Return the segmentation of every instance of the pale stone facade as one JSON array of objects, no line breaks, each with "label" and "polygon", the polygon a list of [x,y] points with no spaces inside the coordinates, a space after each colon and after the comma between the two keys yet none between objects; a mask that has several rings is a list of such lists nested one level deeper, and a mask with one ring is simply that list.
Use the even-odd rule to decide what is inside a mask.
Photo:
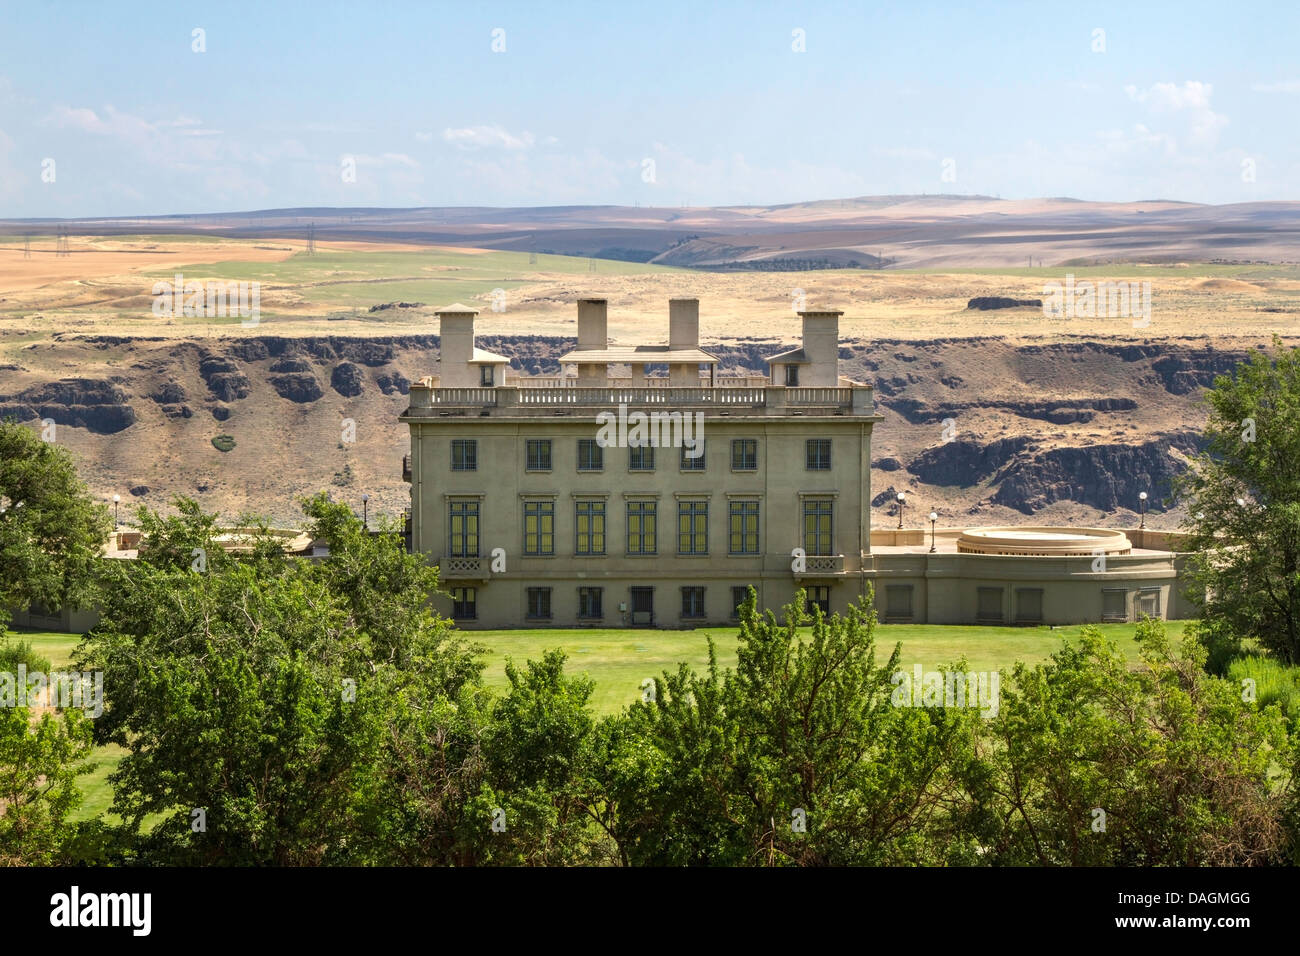
[{"label": "pale stone facade", "polygon": [[[474,310],[458,305],[439,311],[442,339],[439,377],[413,384],[404,420],[410,428],[410,546],[439,564],[444,593],[434,599],[439,610],[468,628],[627,626],[679,627],[729,623],[738,600],[752,585],[762,608],[779,608],[801,588],[825,610],[842,612],[874,586],[881,620],[941,623],[1060,623],[1190,615],[1178,587],[1179,554],[1157,547],[1107,545],[1099,568],[1095,549],[1074,550],[1046,531],[1031,553],[987,553],[1003,536],[974,535],[961,547],[957,532],[875,531],[870,528],[871,427],[877,422],[871,385],[843,380],[838,373],[838,311],[802,311],[802,345],[770,359],[770,378],[764,385],[730,385],[717,374],[717,359],[700,348],[698,300],[671,300],[668,345],[611,346],[604,299],[578,302],[578,343],[560,362],[572,370],[535,387],[522,377],[505,386],[507,359],[474,345]],[[647,366],[666,366],[667,377],[646,377]]]}]

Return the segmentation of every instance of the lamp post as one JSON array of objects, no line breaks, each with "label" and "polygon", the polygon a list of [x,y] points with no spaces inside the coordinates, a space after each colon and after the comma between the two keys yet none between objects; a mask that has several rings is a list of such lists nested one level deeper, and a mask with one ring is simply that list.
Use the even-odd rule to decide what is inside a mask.
[{"label": "lamp post", "polygon": [[1140,524],[1140,529],[1145,529],[1145,516],[1147,505],[1148,494],[1144,491],[1139,494],[1141,519]]},{"label": "lamp post", "polygon": [[899,530],[903,529],[903,514],[905,502],[905,492],[898,492],[896,497],[898,504],[899,519],[898,524],[898,528]]},{"label": "lamp post", "polygon": [[116,531],[119,526],[119,512],[120,494],[115,494],[111,497],[114,504],[114,527]]},{"label": "lamp post", "polygon": [[936,553],[935,536],[935,526],[938,516],[935,511],[931,511],[928,517],[931,524],[931,548],[929,549],[930,553]]},{"label": "lamp post", "polygon": [[368,502],[371,496],[367,493],[362,495],[363,509],[363,527],[368,531]]}]

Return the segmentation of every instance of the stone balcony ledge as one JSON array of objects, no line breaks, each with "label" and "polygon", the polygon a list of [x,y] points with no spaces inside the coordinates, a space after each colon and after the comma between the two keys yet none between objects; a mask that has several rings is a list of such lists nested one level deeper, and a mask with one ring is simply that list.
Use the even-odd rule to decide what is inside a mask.
[{"label": "stone balcony ledge", "polygon": [[439,387],[417,384],[410,387],[410,406],[401,417],[405,421],[473,414],[479,417],[548,417],[569,411],[594,413],[623,407],[664,411],[711,411],[716,414],[782,417],[789,416],[853,416],[875,421],[874,388],[866,384],[832,387],[735,386],[679,387],[567,386],[551,388],[483,387]]}]

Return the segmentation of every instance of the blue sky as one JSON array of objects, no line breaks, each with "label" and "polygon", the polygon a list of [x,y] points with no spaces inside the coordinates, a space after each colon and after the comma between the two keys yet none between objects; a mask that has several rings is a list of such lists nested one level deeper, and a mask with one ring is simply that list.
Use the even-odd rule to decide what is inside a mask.
[{"label": "blue sky", "polygon": [[[0,7],[0,218],[204,212],[309,205],[351,206],[773,203],[892,193],[953,193],[1127,201],[1159,198],[1218,203],[1297,198],[1300,179],[1300,3],[1075,3],[581,3],[7,3]],[[194,29],[202,29],[205,52],[195,52]]]}]

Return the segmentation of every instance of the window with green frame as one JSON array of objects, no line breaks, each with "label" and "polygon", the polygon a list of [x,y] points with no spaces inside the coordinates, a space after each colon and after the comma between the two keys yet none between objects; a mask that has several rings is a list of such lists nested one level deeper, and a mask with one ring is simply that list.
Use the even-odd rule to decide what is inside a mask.
[{"label": "window with green frame", "polygon": [[524,501],[524,554],[532,556],[554,556],[554,502],[550,500]]},{"label": "window with green frame", "polygon": [[757,439],[733,439],[731,443],[731,467],[733,471],[750,471],[757,470]]},{"label": "window with green frame", "polygon": [[449,502],[449,543],[448,554],[452,557],[479,557],[479,500],[474,500],[453,500]]},{"label": "window with green frame", "polygon": [[735,555],[757,555],[759,551],[759,500],[732,500],[729,504],[729,553]]},{"label": "window with green frame", "polygon": [[682,443],[679,456],[680,470],[685,471],[706,471],[706,465],[704,440],[701,436],[692,440],[690,444]]},{"label": "window with green frame", "polygon": [[679,530],[678,555],[704,555],[708,553],[707,543],[708,535],[708,501],[681,500],[678,504]]},{"label": "window with green frame", "polygon": [[656,553],[657,502],[653,501],[627,501],[627,553],[633,555],[651,555]]},{"label": "window with green frame", "polygon": [[597,439],[579,439],[577,446],[578,454],[577,471],[603,471],[603,449],[599,444]]},{"label": "window with green frame", "polygon": [[552,441],[548,439],[528,439],[526,447],[526,470],[533,471],[549,471],[552,467]]},{"label": "window with green frame", "polygon": [[629,470],[636,471],[653,471],[655,467],[655,447],[644,443],[644,445],[629,446]]},{"label": "window with green frame", "polygon": [[477,441],[473,439],[452,439],[451,444],[451,467],[453,471],[476,471],[477,452]]},{"label": "window with green frame", "polygon": [[606,550],[606,520],[605,500],[578,500],[575,505],[576,546],[575,553],[579,555],[604,555]]},{"label": "window with green frame", "polygon": [[829,499],[805,499],[803,503],[804,533],[804,550],[807,555],[833,555],[833,501]]}]

